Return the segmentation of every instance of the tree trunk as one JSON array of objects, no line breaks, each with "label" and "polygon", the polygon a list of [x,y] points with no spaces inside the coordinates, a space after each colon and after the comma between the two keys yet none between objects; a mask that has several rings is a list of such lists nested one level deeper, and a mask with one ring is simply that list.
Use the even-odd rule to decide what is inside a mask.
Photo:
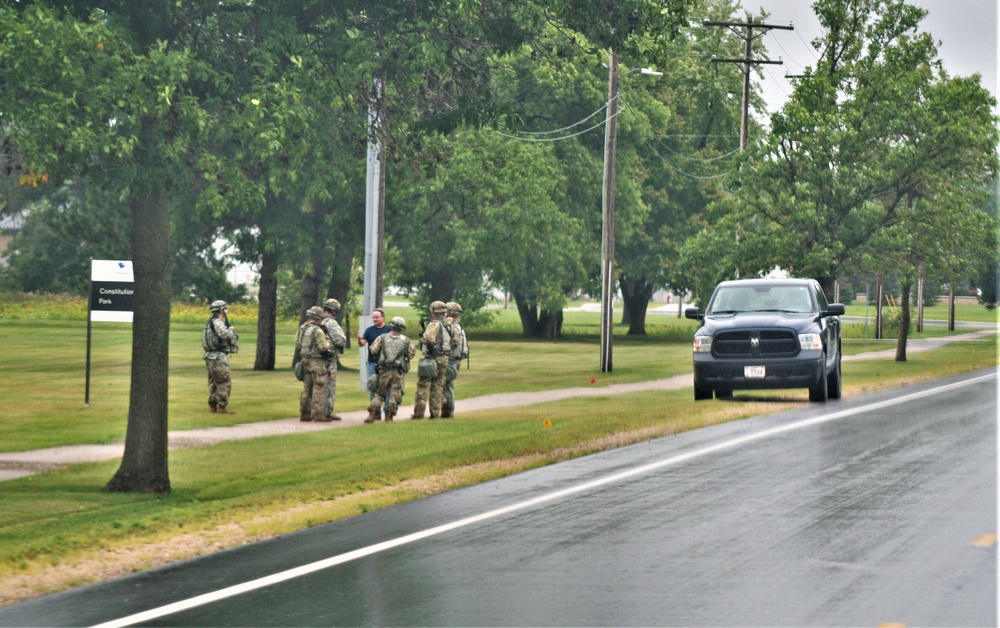
[{"label": "tree trunk", "polygon": [[816,278],[824,294],[829,302],[835,302],[835,279],[831,276],[820,276]]},{"label": "tree trunk", "polygon": [[276,274],[278,263],[278,256],[276,252],[265,252],[261,258],[258,301],[258,321],[257,330],[258,334],[254,370],[259,371],[273,371],[275,367],[276,355],[277,278]]},{"label": "tree trunk", "polygon": [[534,305],[530,305],[515,292],[513,296],[516,302],[517,307],[522,326],[522,337],[529,338],[534,337],[536,328],[538,323],[538,317],[536,309]]},{"label": "tree trunk", "polygon": [[900,307],[899,330],[896,349],[895,361],[903,362],[907,361],[907,342],[908,338],[911,314],[910,305],[910,297],[912,281],[907,279],[902,282],[901,288]]},{"label": "tree trunk", "polygon": [[562,310],[542,310],[541,315],[535,329],[535,337],[551,340],[558,340],[561,336],[561,328],[563,320],[563,314]]},{"label": "tree trunk", "polygon": [[302,283],[301,302],[299,324],[304,323],[306,316],[306,311],[310,308],[320,304],[320,286],[325,274],[324,256],[327,240],[324,236],[324,228],[323,213],[319,205],[313,204],[310,214],[313,230],[308,259],[309,269],[306,273]]},{"label": "tree trunk", "polygon": [[324,273],[322,256],[318,254],[314,254],[311,260],[311,267],[303,279],[302,285],[300,314],[299,321],[300,324],[305,321],[306,312],[308,309],[321,303],[320,298],[320,285],[322,277]]},{"label": "tree trunk", "polygon": [[623,322],[629,325],[628,335],[646,335],[645,323],[648,304],[654,291],[654,285],[645,281],[629,279],[623,276],[619,281],[624,303],[624,309],[627,316],[623,316]]},{"label": "tree trunk", "polygon": [[327,298],[334,298],[341,302],[342,308],[338,315],[338,322],[343,323],[344,316],[350,296],[351,284],[351,274],[354,259],[352,247],[340,245],[335,252],[329,273],[329,280],[327,292]]},{"label": "tree trunk", "polygon": [[522,325],[522,337],[529,338],[539,338],[555,340],[561,337],[561,330],[563,322],[563,311],[543,310],[539,311],[537,305],[528,303],[525,299],[520,298],[517,293],[513,293]]},{"label": "tree trunk", "polygon": [[134,275],[134,308],[130,396],[124,453],[120,467],[104,488],[108,492],[171,493],[168,469],[168,363],[171,292],[170,248],[169,243],[170,224],[166,196],[163,191],[133,190],[129,202],[132,226],[131,247]]}]

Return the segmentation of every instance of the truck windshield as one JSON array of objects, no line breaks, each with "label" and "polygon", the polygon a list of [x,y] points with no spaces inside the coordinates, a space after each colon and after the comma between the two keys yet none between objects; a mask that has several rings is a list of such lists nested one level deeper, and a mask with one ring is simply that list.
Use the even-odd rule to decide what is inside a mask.
[{"label": "truck windshield", "polygon": [[723,286],[718,288],[708,307],[707,315],[731,315],[748,312],[812,313],[814,309],[809,287],[797,285],[758,285],[756,286]]}]

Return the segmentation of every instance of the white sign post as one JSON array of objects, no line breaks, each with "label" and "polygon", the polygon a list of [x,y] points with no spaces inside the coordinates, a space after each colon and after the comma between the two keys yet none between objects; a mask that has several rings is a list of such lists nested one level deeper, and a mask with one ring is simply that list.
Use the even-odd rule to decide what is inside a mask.
[{"label": "white sign post", "polygon": [[105,322],[119,322],[132,323],[133,317],[134,273],[131,261],[109,260],[92,260],[91,280],[88,301],[87,343],[86,366],[85,407],[89,405],[91,354],[91,325],[92,321]]}]

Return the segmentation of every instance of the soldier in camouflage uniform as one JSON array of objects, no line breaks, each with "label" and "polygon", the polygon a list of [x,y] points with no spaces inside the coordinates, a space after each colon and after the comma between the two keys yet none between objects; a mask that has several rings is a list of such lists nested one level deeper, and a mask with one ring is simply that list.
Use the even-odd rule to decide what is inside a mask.
[{"label": "soldier in camouflage uniform", "polygon": [[207,366],[209,395],[208,403],[212,413],[234,414],[227,408],[231,391],[231,375],[228,355],[238,353],[238,335],[228,322],[226,301],[216,300],[210,304],[211,316],[206,323],[203,333],[202,344],[205,352],[204,359]]},{"label": "soldier in camouflage uniform", "polygon": [[449,326],[445,324],[444,316],[447,309],[443,301],[435,301],[430,304],[431,319],[428,323],[421,338],[420,347],[424,357],[433,359],[437,366],[434,377],[429,378],[419,377],[415,397],[415,404],[412,419],[423,419],[425,406],[429,406],[430,418],[434,419],[441,416],[442,394],[447,373],[448,357],[451,350]]},{"label": "soldier in camouflage uniform", "polygon": [[321,307],[313,306],[307,312],[307,320],[299,329],[296,338],[296,349],[300,351],[303,374],[303,390],[300,396],[300,421],[308,421],[326,422],[332,420],[324,414],[324,391],[328,378],[327,361],[335,355],[332,343],[319,324],[325,316]]},{"label": "soldier in camouflage uniform", "polygon": [[453,417],[455,404],[454,382],[458,375],[462,360],[468,358],[469,351],[465,332],[459,321],[462,311],[461,305],[455,302],[448,302],[446,306],[447,310],[446,321],[450,326],[450,332],[451,348],[447,370],[446,381],[443,393],[441,418],[448,418]]},{"label": "soldier in camouflage uniform", "polygon": [[373,394],[366,423],[374,422],[385,399],[388,398],[388,404],[385,416],[385,421],[392,421],[403,396],[405,374],[409,371],[410,361],[415,355],[415,348],[403,333],[406,327],[405,320],[401,317],[394,317],[390,322],[390,332],[377,337],[368,350],[371,354],[378,357],[378,384]]},{"label": "soldier in camouflage uniform", "polygon": [[336,355],[327,362],[328,377],[325,388],[324,397],[324,416],[331,420],[342,420],[339,416],[333,413],[336,399],[336,377],[338,365],[338,355],[343,354],[347,341],[346,336],[335,317],[341,308],[341,304],[336,299],[330,298],[324,302],[324,317],[320,324],[332,343]]}]

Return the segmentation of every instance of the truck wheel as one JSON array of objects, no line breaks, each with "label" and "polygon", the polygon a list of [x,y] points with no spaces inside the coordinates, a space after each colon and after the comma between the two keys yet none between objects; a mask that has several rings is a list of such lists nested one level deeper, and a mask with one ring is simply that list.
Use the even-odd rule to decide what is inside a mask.
[{"label": "truck wheel", "polygon": [[833,372],[829,374],[827,379],[828,397],[830,399],[841,399],[842,383],[841,356],[839,350],[838,352],[835,368]]},{"label": "truck wheel", "polygon": [[823,368],[819,377],[815,385],[809,388],[809,400],[812,402],[826,402],[828,398],[828,379],[825,368],[826,362],[826,354],[825,351],[822,355],[821,362]]},{"label": "truck wheel", "polygon": [[694,401],[708,400],[712,399],[713,393],[711,388],[706,389],[702,388],[698,385],[697,381],[695,381],[694,386]]}]

